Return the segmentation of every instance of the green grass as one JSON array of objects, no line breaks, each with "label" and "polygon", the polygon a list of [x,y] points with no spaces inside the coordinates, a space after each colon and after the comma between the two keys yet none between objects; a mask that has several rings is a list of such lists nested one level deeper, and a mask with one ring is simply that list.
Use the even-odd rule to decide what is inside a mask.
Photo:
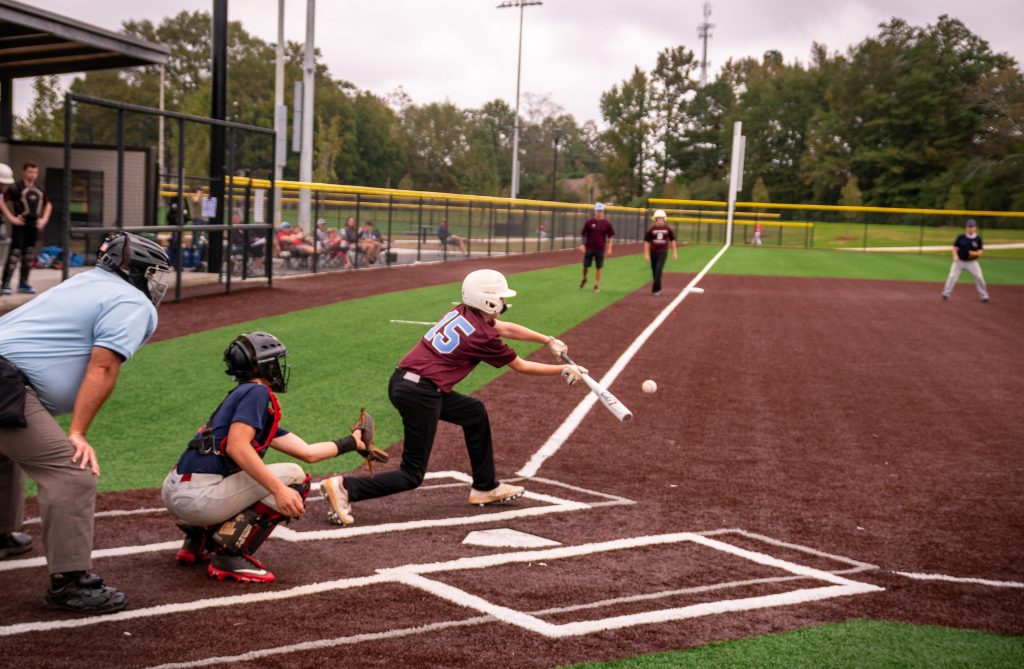
[{"label": "green grass", "polygon": [[[933,227],[929,226],[923,228],[913,225],[889,225],[873,224],[867,226],[867,246],[872,247],[934,245],[952,246],[953,240],[964,231],[962,225]],[[855,222],[848,224],[815,222],[813,248],[823,249],[836,248],[857,248],[864,245],[865,235],[865,227],[863,223]],[[1012,229],[982,228],[980,231],[986,244],[1024,242],[1024,229]],[[771,236],[771,227],[765,234]]]},{"label": "green grass", "polygon": [[689,650],[639,656],[612,662],[574,665],[574,669],[725,669],[755,667],[762,669],[791,669],[827,667],[831,669],[872,669],[899,668],[960,669],[968,667],[991,669],[1015,669],[1024,665],[1024,638],[955,629],[875,621],[853,621],[776,634],[766,635],[729,642],[715,643]]}]

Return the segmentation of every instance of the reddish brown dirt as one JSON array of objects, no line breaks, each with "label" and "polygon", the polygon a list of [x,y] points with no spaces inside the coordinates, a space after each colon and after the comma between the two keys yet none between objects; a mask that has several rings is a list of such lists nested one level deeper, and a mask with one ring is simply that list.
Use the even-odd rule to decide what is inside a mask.
[{"label": "reddish brown dirt", "polygon": [[[847,578],[885,588],[881,592],[551,639],[404,585],[381,584],[272,601],[0,637],[4,660],[12,666],[61,666],[132,667],[224,656],[324,639],[350,638],[344,645],[302,648],[233,665],[269,667],[372,666],[537,667],[628,656],[859,618],[927,623],[1023,635],[1024,589],[911,580],[896,571],[1024,582],[1024,430],[1019,402],[1024,393],[1024,361],[1021,357],[1024,287],[995,287],[992,305],[980,305],[968,291],[944,305],[934,285],[890,282],[710,276],[701,283],[708,292],[685,299],[611,386],[636,417],[632,424],[620,424],[597,406],[537,476],[628,499],[637,503],[475,524],[291,543],[273,539],[258,554],[280,579],[270,586],[249,587],[211,581],[199,569],[174,566],[173,549],[97,560],[96,569],[130,594],[132,610],[236,594],[284,592],[293,587],[373,574],[375,569],[518,551],[461,544],[468,531],[506,527],[572,545],[659,534],[736,528],[876,566]],[[770,582],[578,609],[557,610],[612,598],[784,575],[785,571],[686,543],[433,574],[429,577],[489,601],[560,624],[824,586],[814,579]],[[476,394],[490,407],[499,473],[510,479],[584,395],[555,381],[506,374]],[[641,290],[564,335],[576,358],[599,378],[665,303]],[[505,507],[478,509],[465,504],[466,486],[433,480],[417,491],[355,505],[356,528],[413,520],[487,515],[544,506],[544,501],[522,500]],[[44,569],[0,571],[0,625],[66,618],[38,608]],[[98,520],[96,548],[170,541],[180,538],[165,513]],[[720,541],[818,569],[839,571],[850,566],[838,559],[727,532]],[[432,471],[466,470],[460,431],[442,426],[431,464]],[[99,509],[159,507],[156,490],[102,495]],[[314,500],[294,531],[329,530],[322,500]],[[534,479],[528,490],[590,503],[603,499]],[[641,394],[640,383],[650,377],[660,384],[656,395]],[[450,281],[459,279],[470,264],[452,263]],[[677,292],[689,277],[671,275],[667,287]],[[404,631],[387,637],[354,638],[392,630]]]}]

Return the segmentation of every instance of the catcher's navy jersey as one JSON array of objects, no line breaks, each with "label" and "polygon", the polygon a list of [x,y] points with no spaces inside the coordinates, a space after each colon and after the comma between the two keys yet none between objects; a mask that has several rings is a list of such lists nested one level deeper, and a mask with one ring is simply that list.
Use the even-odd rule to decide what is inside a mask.
[{"label": "catcher's navy jersey", "polygon": [[439,320],[401,361],[398,366],[430,380],[443,392],[450,392],[455,385],[471,372],[481,360],[495,367],[501,367],[513,361],[518,356],[501,338],[493,326],[495,321],[487,319],[474,309],[460,304]]}]

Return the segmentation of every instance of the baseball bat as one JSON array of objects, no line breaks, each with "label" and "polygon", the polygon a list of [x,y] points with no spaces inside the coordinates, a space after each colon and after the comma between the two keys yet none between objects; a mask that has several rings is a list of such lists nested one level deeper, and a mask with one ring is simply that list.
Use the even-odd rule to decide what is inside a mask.
[{"label": "baseball bat", "polygon": [[[605,408],[621,422],[626,422],[631,421],[633,416],[631,411],[614,396],[613,394],[592,378],[585,372],[582,376],[583,380]],[[577,364],[569,357],[567,353],[562,353],[560,356],[566,364],[576,365]]]}]

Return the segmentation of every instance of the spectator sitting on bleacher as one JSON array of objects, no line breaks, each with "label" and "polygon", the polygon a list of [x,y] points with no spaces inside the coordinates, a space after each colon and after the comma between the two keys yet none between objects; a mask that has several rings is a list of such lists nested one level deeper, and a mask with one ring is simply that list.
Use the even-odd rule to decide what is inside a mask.
[{"label": "spectator sitting on bleacher", "polygon": [[380,233],[375,228],[372,221],[366,221],[363,226],[359,231],[359,247],[365,255],[368,264],[373,264],[377,262],[380,253],[383,248],[383,242]]},{"label": "spectator sitting on bleacher", "polygon": [[442,218],[437,227],[436,233],[441,243],[443,252],[446,245],[456,246],[462,254],[469,256],[465,242],[465,238],[454,234],[449,233],[446,218]]},{"label": "spectator sitting on bleacher", "polygon": [[315,253],[313,246],[306,241],[301,228],[296,227],[294,231],[289,223],[285,222],[281,224],[278,234],[277,239],[279,250],[282,254],[286,252],[290,255],[282,257],[297,257],[305,259],[311,256]]},{"label": "spectator sitting on bleacher", "polygon": [[348,253],[351,247],[346,243],[343,233],[344,227],[340,230],[336,228],[330,228],[329,233],[327,247],[328,258],[341,260],[345,269],[352,268],[352,263],[349,258]]}]

